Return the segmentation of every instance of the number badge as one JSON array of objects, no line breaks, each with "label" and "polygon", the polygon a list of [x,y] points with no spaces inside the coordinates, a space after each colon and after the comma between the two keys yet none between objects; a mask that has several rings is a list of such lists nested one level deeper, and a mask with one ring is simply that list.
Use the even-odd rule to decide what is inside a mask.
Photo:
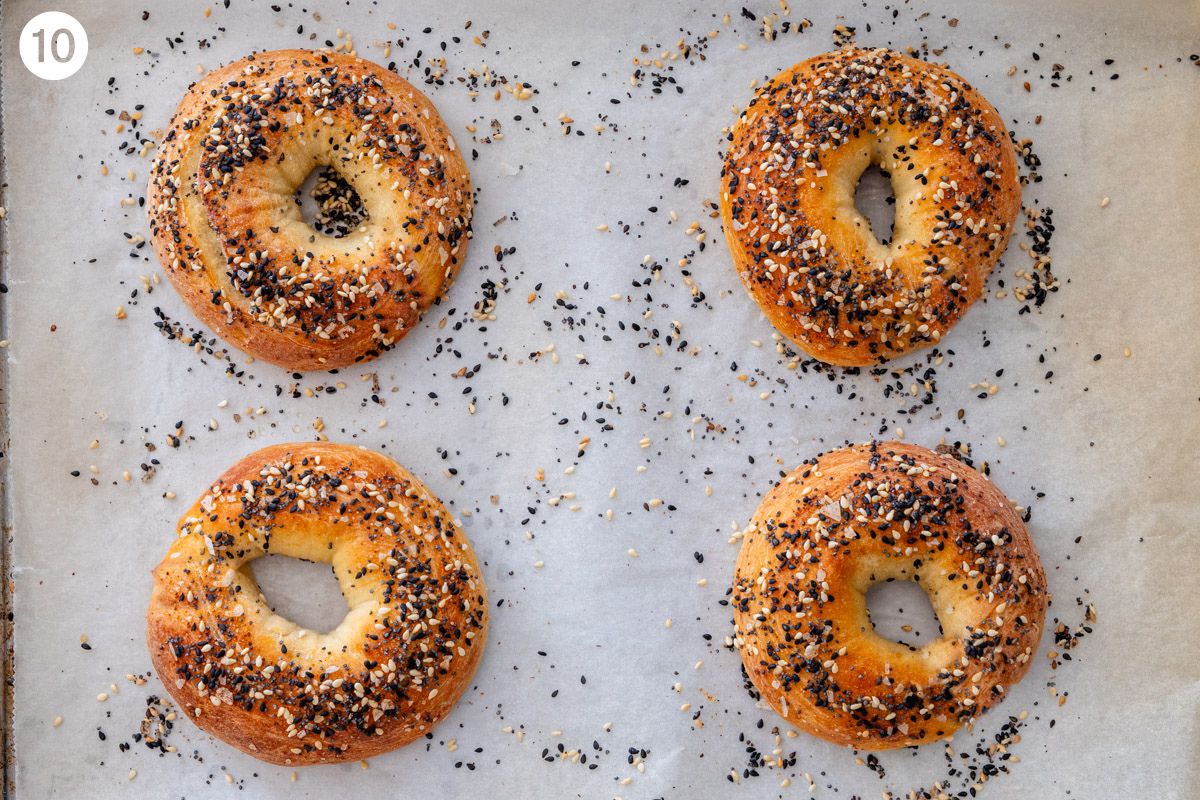
[{"label": "number badge", "polygon": [[74,74],[82,67],[88,52],[88,40],[84,28],[76,18],[63,12],[51,11],[38,14],[25,25],[19,41],[19,50],[22,61],[33,74],[45,80],[62,80]]}]

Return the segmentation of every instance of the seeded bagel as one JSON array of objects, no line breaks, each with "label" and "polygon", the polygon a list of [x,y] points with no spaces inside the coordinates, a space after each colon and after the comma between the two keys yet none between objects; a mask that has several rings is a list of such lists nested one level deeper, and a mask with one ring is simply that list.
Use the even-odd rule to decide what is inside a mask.
[{"label": "seeded bagel", "polygon": [[[484,649],[488,620],[486,589],[470,542],[437,498],[423,484],[390,458],[360,447],[308,443],[267,447],[242,459],[217,480],[180,519],[177,536],[157,570],[147,619],[150,654],[158,675],[187,718],[216,737],[266,762],[301,765],[359,760],[394,749],[427,733],[447,714],[468,687]],[[350,609],[343,621],[331,632],[310,631],[272,612],[247,565],[251,560],[270,553],[331,564]]]},{"label": "seeded bagel", "polygon": [[[723,172],[721,210],[726,237],[741,281],[772,324],[812,357],[839,366],[870,366],[939,342],[984,290],[985,281],[1007,245],[1020,207],[1020,186],[1014,149],[999,114],[975,89],[952,71],[890,50],[850,48],[813,57],[777,75],[760,89],[733,128]],[[882,244],[854,202],[859,177],[873,163],[890,175],[895,199],[895,221],[889,245]]]},{"label": "seeded bagel", "polygon": [[[867,750],[891,749],[948,738],[961,726],[1000,701],[1029,668],[1041,635],[1047,602],[1046,580],[1035,547],[1016,509],[986,477],[955,459],[907,443],[871,443],[829,452],[794,470],[765,497],[745,535],[736,568],[732,597],[738,646],[748,676],[763,699],[794,725],[830,741]],[[943,634],[919,649],[884,638],[873,629],[865,595],[872,584],[895,580],[914,580],[929,594]]]},{"label": "seeded bagel", "polygon": [[[252,55],[206,75],[185,95],[157,151],[150,177],[148,208],[153,243],[167,275],[193,312],[227,342],[255,357],[295,370],[329,369],[374,358],[403,338],[450,283],[467,252],[473,196],[468,170],[449,131],[428,99],[395,73],[355,56],[302,50],[279,50]],[[365,219],[340,238],[317,232],[303,218],[295,194],[313,170],[332,168],[361,198]]]}]

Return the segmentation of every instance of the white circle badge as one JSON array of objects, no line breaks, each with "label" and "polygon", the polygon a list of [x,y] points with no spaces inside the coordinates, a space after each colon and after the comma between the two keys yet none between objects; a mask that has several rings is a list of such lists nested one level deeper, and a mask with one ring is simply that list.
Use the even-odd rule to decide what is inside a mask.
[{"label": "white circle badge", "polygon": [[84,28],[76,18],[64,12],[50,11],[38,14],[25,25],[19,41],[19,53],[24,64],[34,75],[46,80],[62,80],[74,74],[82,67],[88,52],[88,40]]}]

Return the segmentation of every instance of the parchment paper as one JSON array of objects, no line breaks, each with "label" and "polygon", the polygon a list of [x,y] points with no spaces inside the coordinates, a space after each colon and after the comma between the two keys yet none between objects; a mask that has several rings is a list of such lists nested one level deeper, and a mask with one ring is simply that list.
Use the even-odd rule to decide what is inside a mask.
[{"label": "parchment paper", "polygon": [[[5,323],[9,377],[11,559],[15,625],[15,784],[19,797],[474,797],[873,797],[927,787],[948,773],[942,746],[884,754],[872,763],[789,728],[744,691],[725,598],[738,545],[729,541],[782,471],[828,447],[877,435],[964,443],[1010,496],[1027,507],[1054,595],[1049,626],[1032,673],[952,749],[972,753],[1010,719],[1028,711],[1006,770],[983,788],[984,797],[1196,798],[1200,709],[1195,472],[1200,371],[1197,164],[1200,14],[1195,3],[795,3],[774,42],[760,35],[773,2],[695,7],[692,3],[484,4],[327,2],[267,3],[144,3],[58,1],[86,26],[92,51],[82,72],[57,84],[35,79],[16,58],[18,32],[43,2],[4,3]],[[186,505],[234,460],[264,444],[318,436],[385,449],[423,478],[462,520],[479,553],[496,608],[477,682],[430,740],[360,765],[291,770],[260,764],[178,721],[165,756],[130,739],[160,683],[127,681],[151,670],[142,634],[151,576]],[[365,367],[300,378],[233,353],[234,366],[160,334],[155,308],[187,332],[198,327],[154,263],[141,207],[150,162],[119,116],[141,110],[140,136],[162,128],[196,73],[257,49],[342,43],[341,28],[361,55],[396,67],[431,96],[467,152],[479,196],[471,253],[449,295],[395,351]],[[789,370],[766,323],[738,284],[709,204],[717,200],[723,130],[752,95],[751,82],[830,47],[837,24],[853,27],[859,43],[928,47],[977,85],[1043,161],[1025,202],[1053,209],[1052,254],[1061,289],[1027,315],[1009,293],[1032,262],[1015,239],[981,302],[945,340],[932,403],[922,405],[925,354],[901,361],[916,377]],[[276,602],[296,613],[338,619],[321,571],[271,568]],[[1098,614],[1087,635],[1051,670],[1055,619],[1077,632],[1090,603]],[[770,756],[778,727],[787,767],[744,776],[750,747]],[[690,55],[643,68],[640,86],[630,85],[634,61],[677,51],[683,39]],[[490,81],[528,82],[528,100]]]}]

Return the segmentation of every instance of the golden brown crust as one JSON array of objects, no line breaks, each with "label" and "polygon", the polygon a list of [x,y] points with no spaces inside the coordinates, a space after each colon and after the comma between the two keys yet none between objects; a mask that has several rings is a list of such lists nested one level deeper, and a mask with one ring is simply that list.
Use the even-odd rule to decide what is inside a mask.
[{"label": "golden brown crust", "polygon": [[[1004,250],[1020,208],[1020,188],[1014,150],[1005,126],[993,107],[962,78],[949,70],[889,50],[850,48],[813,57],[777,75],[759,90],[733,129],[723,172],[721,206],[724,230],[739,277],[772,324],[814,358],[837,365],[866,367],[938,342],[982,293],[988,275]],[[872,162],[891,175],[897,216],[890,247],[880,243],[853,202],[858,179]]]},{"label": "golden brown crust", "polygon": [[[329,369],[375,357],[399,341],[447,286],[467,253],[473,197],[467,166],[434,106],[415,88],[391,71],[353,56],[304,50],[280,50],[254,54],[208,74],[190,88],[172,119],[152,165],[147,208],[155,247],[166,273],[192,311],[225,340],[252,355],[293,370]],[[315,232],[302,218],[293,195],[312,169],[331,166],[357,191],[368,216],[360,228],[339,239]]]},{"label": "golden brown crust", "polygon": [[[1015,508],[991,482],[964,463],[911,444],[871,442],[826,453],[792,472],[763,500],[746,534],[736,567],[732,597],[738,646],[749,678],[768,704],[798,727],[832,742],[869,750],[897,748],[950,737],[959,726],[996,703],[1025,674],[1040,639],[1047,601],[1046,582],[1036,550]],[[865,596],[872,583],[888,580],[916,580],[929,594],[943,631],[942,637],[918,650],[886,639],[873,631]]]},{"label": "golden brown crust", "polygon": [[[471,545],[444,507],[419,480],[384,455],[357,447],[310,443],[269,446],[244,458],[223,474],[180,520],[177,538],[155,572],[155,585],[147,617],[149,650],[160,678],[187,717],[217,738],[270,763],[301,765],[363,759],[398,747],[430,731],[450,710],[469,685],[484,648],[488,619],[486,591]],[[272,613],[245,564],[267,552],[331,563],[351,610],[336,630],[324,634],[304,629]]]}]

